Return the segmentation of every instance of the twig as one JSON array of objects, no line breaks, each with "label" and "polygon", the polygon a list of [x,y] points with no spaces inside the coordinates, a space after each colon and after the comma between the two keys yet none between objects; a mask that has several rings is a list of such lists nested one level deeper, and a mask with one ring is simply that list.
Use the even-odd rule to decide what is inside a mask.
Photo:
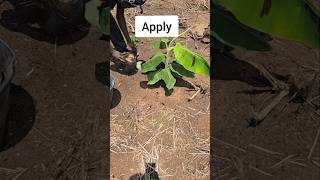
[{"label": "twig", "polygon": [[248,147],[252,147],[264,152],[272,155],[284,155],[278,152],[275,152],[261,147],[253,144],[249,144]]},{"label": "twig", "polygon": [[283,159],[279,162],[270,167],[271,169],[274,168],[278,167],[282,164],[287,161],[291,158],[295,156],[296,155],[291,155],[287,156],[287,157]]},{"label": "twig", "polygon": [[312,153],[313,153],[318,141],[320,134],[320,126],[317,131],[317,133],[312,146],[309,152],[307,159],[310,160],[311,156],[312,158]]},{"label": "twig", "polygon": [[19,174],[18,174],[11,180],[16,180],[27,171],[27,168],[22,168]]},{"label": "twig", "polygon": [[191,85],[195,90],[202,89],[200,87],[196,85],[192,82],[186,79],[183,80],[185,81]]},{"label": "twig", "polygon": [[297,161],[288,160],[289,163],[297,165],[303,167],[307,167],[307,165],[302,163],[296,162]]},{"label": "twig", "polygon": [[25,78],[27,78],[34,72],[34,68],[32,66],[32,69],[26,74]]},{"label": "twig", "polygon": [[188,101],[192,101],[201,91],[201,88],[199,88],[196,92],[196,93],[192,95],[192,96],[188,98]]},{"label": "twig", "polygon": [[312,160],[312,163],[317,166],[320,167],[320,163],[315,160]]},{"label": "twig", "polygon": [[289,91],[287,90],[282,90],[272,101],[269,105],[266,106],[263,110],[258,113],[254,113],[254,119],[258,121],[260,121],[264,120],[267,115],[280,103],[283,98],[289,94]]},{"label": "twig", "polygon": [[231,158],[230,160],[229,158],[216,155],[212,155],[212,157],[214,157],[218,159],[220,159],[231,162]]},{"label": "twig", "polygon": [[225,145],[229,146],[242,152],[246,153],[247,151],[241,148],[231,144],[223,141],[216,138],[212,138],[215,140]]},{"label": "twig", "polygon": [[244,166],[243,162],[237,157],[236,156],[232,157],[233,164],[236,169],[237,170],[239,174],[241,179],[244,179],[245,175]]},{"label": "twig", "polygon": [[254,170],[258,172],[267,176],[273,177],[273,175],[262,170],[252,166],[253,165],[249,165],[249,168]]},{"label": "twig", "polygon": [[0,172],[2,172],[6,174],[14,174],[18,172],[20,170],[14,169],[4,168],[0,167]]},{"label": "twig", "polygon": [[250,61],[249,63],[259,70],[266,79],[272,84],[273,88],[277,90],[281,90],[288,89],[288,85],[278,80],[272,75],[271,74],[271,73],[262,66],[259,65]]}]

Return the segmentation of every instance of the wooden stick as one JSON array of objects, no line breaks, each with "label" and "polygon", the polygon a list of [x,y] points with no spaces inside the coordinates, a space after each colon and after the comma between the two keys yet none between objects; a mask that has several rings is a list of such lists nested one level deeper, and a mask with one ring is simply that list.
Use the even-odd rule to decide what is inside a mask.
[{"label": "wooden stick", "polygon": [[254,119],[258,121],[262,121],[281,101],[281,100],[289,94],[289,91],[287,90],[282,90],[273,100],[270,104],[266,106],[263,110],[258,113],[254,113]]},{"label": "wooden stick", "polygon": [[317,131],[317,133],[312,146],[309,152],[307,159],[310,160],[311,158],[313,153],[318,141],[320,134],[320,126]]},{"label": "wooden stick", "polygon": [[271,73],[262,66],[259,65],[250,61],[249,63],[259,70],[264,77],[272,84],[273,88],[278,89],[276,90],[280,90],[289,89],[287,84],[282,82],[278,80],[272,75],[271,74]]},{"label": "wooden stick", "polygon": [[192,101],[201,91],[201,88],[197,90],[195,94],[193,94],[190,98],[189,96],[188,101]]},{"label": "wooden stick", "polygon": [[22,168],[20,172],[18,172],[20,173],[16,175],[12,180],[16,180],[27,171],[27,168]]},{"label": "wooden stick", "polygon": [[268,154],[275,155],[283,156],[281,155],[284,155],[278,152],[275,152],[261,147],[253,144],[249,144],[248,147],[252,147],[264,152]]},{"label": "wooden stick", "polygon": [[254,170],[258,172],[267,176],[268,176],[272,177],[273,175],[262,170],[252,166],[253,165],[249,165],[249,168]]},{"label": "wooden stick", "polygon": [[290,155],[288,156],[277,163],[270,167],[271,169],[274,168],[279,167],[284,163],[286,162],[290,159],[296,155]]}]

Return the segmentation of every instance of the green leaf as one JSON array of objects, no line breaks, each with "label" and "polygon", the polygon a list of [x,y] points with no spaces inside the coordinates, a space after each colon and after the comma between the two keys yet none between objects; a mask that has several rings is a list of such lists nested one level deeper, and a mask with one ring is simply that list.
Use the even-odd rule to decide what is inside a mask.
[{"label": "green leaf", "polygon": [[130,39],[134,42],[136,43],[140,41],[140,39],[134,35],[130,35]]},{"label": "green leaf", "polygon": [[152,45],[152,48],[157,49],[165,49],[169,43],[171,41],[168,39],[161,39],[161,40],[157,42]]},{"label": "green leaf", "polygon": [[87,1],[86,6],[85,17],[87,21],[93,25],[97,26],[98,28],[99,24],[99,12],[98,7],[100,6],[101,2],[100,0],[92,0],[88,2]]},{"label": "green leaf", "polygon": [[155,71],[157,66],[160,64],[165,57],[165,55],[161,52],[157,52],[152,58],[145,63],[142,64],[141,68],[141,72],[144,73],[151,71]]},{"label": "green leaf", "polygon": [[162,78],[164,81],[168,90],[174,89],[173,88],[176,82],[176,80],[171,73],[171,70],[168,68],[166,68],[161,71]]},{"label": "green leaf", "polygon": [[220,42],[231,47],[235,47],[240,46],[250,50],[267,51],[271,49],[271,47],[268,43],[258,32],[251,28],[241,23],[235,18],[233,14],[226,10],[222,7],[215,3],[212,5],[211,20],[213,22],[212,28],[211,35],[215,38]]},{"label": "green leaf", "polygon": [[110,34],[110,9],[108,8],[102,8],[100,12],[99,20],[99,24],[100,30],[103,34],[108,35]]},{"label": "green leaf", "polygon": [[170,67],[170,68],[172,71],[180,76],[185,77],[194,77],[194,74],[190,71],[186,70],[182,65],[175,61],[173,61]]},{"label": "green leaf", "polygon": [[87,1],[86,6],[85,17],[88,22],[92,25],[96,26],[103,34],[109,35],[110,33],[110,8],[108,7],[102,8],[100,11],[99,8],[102,2],[99,0],[92,0],[88,2]]},{"label": "green leaf", "polygon": [[166,69],[160,69],[155,72],[150,72],[148,75],[148,85],[153,85],[161,80],[165,81],[166,87],[168,90],[174,89],[173,88],[176,82],[176,80],[171,73],[171,70],[168,68],[164,68]]},{"label": "green leaf", "polygon": [[[269,1],[271,6],[269,13],[261,17],[261,13],[265,4],[268,1],[260,0],[219,0],[219,3],[225,7],[234,14],[239,21],[246,25],[263,32],[268,33],[276,37],[285,38],[290,40],[294,40],[302,42],[309,45],[313,47],[319,48],[320,46],[319,15],[317,15],[318,10],[314,9],[305,7],[309,5],[303,0],[275,0]],[[214,24],[216,22],[212,19]],[[212,10],[214,13],[215,9]]]},{"label": "green leaf", "polygon": [[159,71],[154,72],[150,72],[148,75],[148,85],[153,85],[162,79],[162,69],[157,70]]},{"label": "green leaf", "polygon": [[174,54],[178,63],[180,64],[186,69],[192,72],[203,75],[208,76],[210,75],[210,67],[205,59],[200,55],[193,52],[182,45],[180,44],[182,43],[176,43],[176,45],[174,48]]}]

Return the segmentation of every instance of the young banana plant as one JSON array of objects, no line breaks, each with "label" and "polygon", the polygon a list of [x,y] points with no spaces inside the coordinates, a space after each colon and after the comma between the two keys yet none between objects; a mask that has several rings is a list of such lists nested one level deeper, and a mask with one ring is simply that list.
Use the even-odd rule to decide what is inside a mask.
[{"label": "young banana plant", "polygon": [[[199,74],[205,76],[210,76],[210,67],[208,63],[203,56],[190,50],[181,43],[177,41],[177,37],[173,39],[162,39],[158,42],[154,43],[152,47],[159,50],[151,59],[144,63],[140,61],[137,64],[137,69],[141,71],[142,73],[146,73],[148,77],[148,85],[153,85],[162,80],[164,81],[168,90],[173,89],[176,83],[176,78],[183,77],[194,77],[194,74]],[[188,31],[189,29],[180,35],[180,36]],[[160,66],[163,65],[163,67]]]}]

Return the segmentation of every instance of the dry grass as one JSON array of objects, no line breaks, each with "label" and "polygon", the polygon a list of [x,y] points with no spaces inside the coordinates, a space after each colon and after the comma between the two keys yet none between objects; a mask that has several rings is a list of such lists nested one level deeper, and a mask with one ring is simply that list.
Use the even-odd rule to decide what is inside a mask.
[{"label": "dry grass", "polygon": [[[128,159],[130,168],[132,167],[137,173],[145,173],[145,163],[156,163],[156,169],[161,179],[209,179],[209,150],[210,143],[209,139],[209,105],[200,109],[195,107],[190,107],[179,105],[155,105],[150,102],[139,102],[137,99],[137,103],[126,104],[124,107],[120,105],[111,112],[111,153],[122,159]],[[179,15],[180,28],[189,28],[194,14],[200,11],[205,12],[209,12],[209,1],[204,0],[190,1],[172,1],[166,0],[162,1],[150,0],[145,4],[143,15]],[[134,19],[136,15],[140,15],[140,8],[133,8],[126,11],[126,18],[130,31],[134,33]],[[200,131],[197,126],[198,120],[203,120],[208,119],[206,122],[208,127],[206,131]],[[124,176],[121,178],[125,179],[132,174],[123,171]],[[117,161],[117,159],[111,159],[111,169],[112,163]],[[198,93],[195,99],[202,95]],[[209,102],[209,97],[206,97],[206,102]],[[135,163],[138,168],[134,168]]]},{"label": "dry grass", "polygon": [[177,177],[181,177],[209,178],[209,132],[200,132],[192,125],[201,114],[195,115],[198,111],[189,107],[176,106],[176,107],[151,107],[142,103],[138,103],[127,107],[122,107],[123,114],[112,114],[111,127],[111,152],[117,154],[130,154],[132,161],[140,165],[141,169],[137,169],[138,172],[144,172],[144,167],[145,163],[156,163],[157,167],[157,171],[162,178]]}]

